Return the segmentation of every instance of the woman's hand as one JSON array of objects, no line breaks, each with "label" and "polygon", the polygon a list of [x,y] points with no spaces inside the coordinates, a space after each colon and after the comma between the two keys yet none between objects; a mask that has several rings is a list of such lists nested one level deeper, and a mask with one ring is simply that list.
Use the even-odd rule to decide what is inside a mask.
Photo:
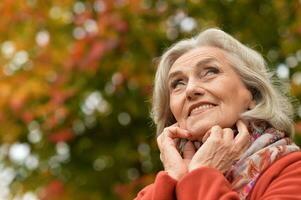
[{"label": "woman's hand", "polygon": [[230,168],[234,162],[238,160],[240,156],[246,149],[250,144],[250,135],[246,126],[241,120],[238,120],[236,124],[239,133],[235,138],[232,129],[228,128],[223,129],[219,126],[215,126],[211,128],[211,133],[204,144],[200,147],[194,155],[189,165],[188,170],[189,172],[200,167],[205,166],[214,168],[218,170],[223,173],[227,172]]},{"label": "woman's hand", "polygon": [[177,143],[181,137],[187,139],[191,136],[188,131],[183,129],[179,128],[177,124],[165,128],[162,133],[158,136],[157,141],[160,151],[160,158],[163,164],[165,171],[173,178],[177,180],[178,180],[187,173],[188,173],[188,165],[195,152],[193,144],[190,141],[186,143],[184,148],[183,155],[183,159],[179,152],[177,148]]}]

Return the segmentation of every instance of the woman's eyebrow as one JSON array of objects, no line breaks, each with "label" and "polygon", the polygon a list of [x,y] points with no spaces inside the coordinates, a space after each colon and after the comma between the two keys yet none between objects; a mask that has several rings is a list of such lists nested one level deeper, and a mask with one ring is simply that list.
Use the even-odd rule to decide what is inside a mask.
[{"label": "woman's eyebrow", "polygon": [[214,58],[210,57],[205,59],[204,59],[198,62],[197,62],[195,66],[198,67],[200,67],[209,63],[214,62],[218,62],[218,60]]},{"label": "woman's eyebrow", "polygon": [[[212,62],[218,62],[218,60],[214,58],[210,57],[208,58],[204,58],[206,59],[201,60],[195,64],[195,67],[200,67]],[[175,71],[171,73],[168,75],[168,80],[169,80],[177,76],[178,75],[183,73],[180,71]]]},{"label": "woman's eyebrow", "polygon": [[180,71],[176,71],[171,73],[168,75],[168,81],[169,81],[180,74],[182,74],[182,72]]}]

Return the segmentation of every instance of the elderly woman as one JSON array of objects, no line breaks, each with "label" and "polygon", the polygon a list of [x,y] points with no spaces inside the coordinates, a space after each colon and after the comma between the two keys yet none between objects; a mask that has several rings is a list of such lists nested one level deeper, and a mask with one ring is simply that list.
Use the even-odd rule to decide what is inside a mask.
[{"label": "elderly woman", "polygon": [[272,82],[264,60],[257,52],[247,47],[223,31],[216,29],[207,29],[196,37],[178,42],[163,54],[156,74],[153,98],[153,119],[157,126],[158,137],[157,141],[161,153],[160,157],[165,170],[158,173],[154,183],[144,188],[137,196],[135,200],[195,200],[206,199],[210,200],[221,199],[301,199],[301,153],[296,145],[292,143],[290,137],[293,132],[292,117],[293,113],[291,105],[286,96],[280,93],[275,87]]}]

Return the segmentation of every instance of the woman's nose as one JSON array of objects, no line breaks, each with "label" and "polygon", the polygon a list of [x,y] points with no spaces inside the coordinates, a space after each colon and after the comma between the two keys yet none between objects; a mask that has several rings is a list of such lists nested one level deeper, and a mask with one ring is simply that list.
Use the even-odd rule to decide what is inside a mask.
[{"label": "woman's nose", "polygon": [[189,82],[186,88],[186,98],[189,100],[193,100],[199,97],[200,96],[204,95],[205,91],[204,90],[201,86],[202,85],[200,85],[195,82]]}]

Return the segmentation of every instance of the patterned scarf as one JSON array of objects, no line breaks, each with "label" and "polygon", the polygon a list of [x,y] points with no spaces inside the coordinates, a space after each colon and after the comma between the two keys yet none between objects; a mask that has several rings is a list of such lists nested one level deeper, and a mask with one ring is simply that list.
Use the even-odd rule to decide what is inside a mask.
[{"label": "patterned scarf", "polygon": [[252,144],[240,158],[240,159],[237,163],[233,165],[231,170],[227,173],[226,177],[232,184],[233,190],[237,191],[240,196],[240,199],[244,200],[252,190],[258,178],[262,172],[270,166],[278,159],[292,152],[298,151],[299,147],[293,143],[291,139],[285,135],[285,133],[274,128],[270,127],[265,123],[262,123],[258,128],[250,130],[252,137]]}]

